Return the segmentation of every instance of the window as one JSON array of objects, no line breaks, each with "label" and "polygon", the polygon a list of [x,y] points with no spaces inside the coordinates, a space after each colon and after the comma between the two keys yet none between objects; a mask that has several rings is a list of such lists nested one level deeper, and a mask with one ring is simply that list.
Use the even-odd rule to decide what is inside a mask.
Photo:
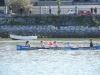
[{"label": "window", "polygon": [[0,6],[4,6],[4,0],[0,0]]}]

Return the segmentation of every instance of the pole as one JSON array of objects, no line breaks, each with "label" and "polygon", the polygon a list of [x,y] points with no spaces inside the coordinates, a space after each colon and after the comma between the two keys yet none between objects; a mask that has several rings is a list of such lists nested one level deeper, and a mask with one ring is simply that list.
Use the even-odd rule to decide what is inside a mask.
[{"label": "pole", "polygon": [[40,5],[40,14],[42,14],[42,7]]},{"label": "pole", "polygon": [[5,6],[5,14],[7,14],[7,6]]},{"label": "pole", "polygon": [[75,10],[75,14],[78,14],[78,9],[76,5]]},{"label": "pole", "polygon": [[5,1],[5,14],[7,14],[7,1]]}]

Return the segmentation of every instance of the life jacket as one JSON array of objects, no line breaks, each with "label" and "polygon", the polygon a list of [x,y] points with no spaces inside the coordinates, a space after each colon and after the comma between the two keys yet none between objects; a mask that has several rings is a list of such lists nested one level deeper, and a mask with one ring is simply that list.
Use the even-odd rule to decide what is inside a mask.
[{"label": "life jacket", "polygon": [[48,42],[48,45],[53,45],[53,42]]}]

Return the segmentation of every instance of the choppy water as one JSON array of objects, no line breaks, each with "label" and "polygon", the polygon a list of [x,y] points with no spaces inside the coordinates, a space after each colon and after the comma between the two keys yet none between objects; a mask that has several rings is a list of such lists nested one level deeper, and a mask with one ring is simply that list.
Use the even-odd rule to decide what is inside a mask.
[{"label": "choppy water", "polygon": [[[23,40],[14,40],[8,39],[4,38],[6,39],[0,39],[0,75],[100,75],[100,50],[79,50],[75,51],[67,50],[32,50],[28,51],[22,50],[24,51],[18,51],[16,50],[16,46],[17,44],[24,45],[25,43],[25,41]],[[82,39],[84,38],[78,39],[80,38],[72,39],[66,39],[58,38],[60,39],[54,38],[50,38],[52,39],[43,39],[31,40],[31,43],[37,46],[39,46],[39,44],[40,40],[44,40],[46,44],[47,41],[52,41],[56,40],[60,46],[65,46],[66,42],[70,41],[73,44],[81,45],[85,46],[89,46],[89,43],[88,38]],[[95,45],[100,44],[100,38],[94,38],[93,41]]]}]

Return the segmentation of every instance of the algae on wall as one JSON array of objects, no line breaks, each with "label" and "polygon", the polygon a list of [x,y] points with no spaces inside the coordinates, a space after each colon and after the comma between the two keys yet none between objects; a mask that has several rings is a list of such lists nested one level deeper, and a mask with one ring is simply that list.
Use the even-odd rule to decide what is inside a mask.
[{"label": "algae on wall", "polygon": [[96,37],[94,38],[100,37],[100,26],[95,27],[83,26],[59,26],[59,28],[55,26],[49,25],[39,25],[41,26],[33,25],[35,26],[31,25],[7,25],[9,26],[5,25],[1,25],[3,26],[0,26],[0,31],[1,29],[0,33],[0,37],[5,37],[5,38],[9,37],[9,34],[13,34],[20,35],[29,36],[36,35],[41,38],[89,38]]},{"label": "algae on wall", "polygon": [[96,16],[90,15],[16,15],[10,16],[10,17],[6,15],[7,16],[4,15],[0,17],[2,17],[0,20],[0,24],[3,25],[47,25],[62,26],[100,26],[100,15],[94,15]]}]

